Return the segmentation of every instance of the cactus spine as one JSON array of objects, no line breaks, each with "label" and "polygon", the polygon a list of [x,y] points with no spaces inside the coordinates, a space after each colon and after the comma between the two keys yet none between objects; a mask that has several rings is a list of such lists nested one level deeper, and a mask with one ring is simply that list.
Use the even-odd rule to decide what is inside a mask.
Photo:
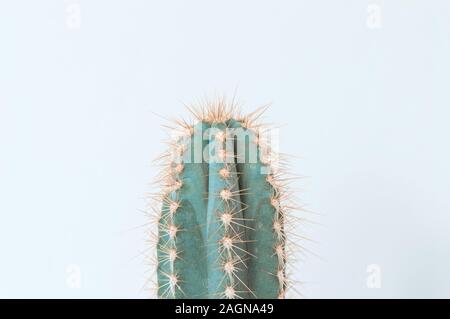
[{"label": "cactus spine", "polygon": [[194,126],[178,120],[179,128],[183,133],[170,143],[170,150],[161,159],[166,166],[160,178],[164,185],[164,192],[158,196],[162,203],[158,220],[157,261],[158,297],[165,298],[284,298],[287,286],[286,273],[286,253],[285,214],[288,207],[283,205],[284,191],[278,169],[273,165],[273,154],[263,141],[260,125],[256,124],[262,110],[246,116],[236,115],[235,108],[226,106],[225,102],[219,101],[199,110],[192,110],[198,121]]}]

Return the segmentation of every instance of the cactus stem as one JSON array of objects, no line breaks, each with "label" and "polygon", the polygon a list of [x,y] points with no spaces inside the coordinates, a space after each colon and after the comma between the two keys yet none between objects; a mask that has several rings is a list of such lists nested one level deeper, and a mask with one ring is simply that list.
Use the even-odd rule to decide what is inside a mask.
[{"label": "cactus stem", "polygon": [[[264,124],[260,124],[259,118],[268,106],[262,107],[247,115],[241,116],[234,103],[227,105],[221,97],[218,101],[207,102],[205,106],[188,108],[200,122],[193,125],[182,119],[176,121],[173,127],[166,126],[177,136],[169,143],[169,151],[158,158],[163,169],[157,177],[163,193],[151,196],[157,203],[155,212],[159,214],[157,248],[158,296],[165,298],[207,298],[216,297],[233,299],[238,298],[284,298],[288,284],[286,269],[291,242],[285,233],[293,228],[292,223],[286,223],[291,211],[298,210],[288,187],[291,179],[285,177],[289,170],[286,159],[271,148]],[[191,151],[197,152],[197,144],[201,151],[206,150],[199,162],[189,157]],[[228,129],[243,129],[245,136],[230,134]],[[256,163],[245,153],[256,148]],[[203,133],[210,129],[207,139]],[[251,148],[249,143],[256,145]]]}]

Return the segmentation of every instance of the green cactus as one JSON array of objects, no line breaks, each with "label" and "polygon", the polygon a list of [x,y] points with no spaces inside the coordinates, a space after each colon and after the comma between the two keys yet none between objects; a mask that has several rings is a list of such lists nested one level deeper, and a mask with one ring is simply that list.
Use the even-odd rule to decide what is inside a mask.
[{"label": "green cactus", "polygon": [[157,258],[158,296],[164,298],[284,298],[287,286],[286,273],[286,242],[284,226],[285,211],[282,205],[283,195],[281,183],[269,157],[269,147],[265,147],[256,121],[261,112],[255,112],[244,117],[235,115],[233,109],[225,107],[222,102],[199,111],[194,111],[199,123],[190,126],[184,122],[180,126],[185,133],[172,142],[170,150],[164,158],[167,167],[162,176],[165,188],[161,198],[162,202],[158,226]]}]

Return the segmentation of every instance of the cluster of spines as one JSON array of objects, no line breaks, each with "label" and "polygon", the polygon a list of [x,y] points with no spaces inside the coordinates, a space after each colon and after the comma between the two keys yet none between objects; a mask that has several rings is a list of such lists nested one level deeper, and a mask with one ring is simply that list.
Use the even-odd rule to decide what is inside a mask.
[{"label": "cluster of spines", "polygon": [[[266,181],[274,191],[269,201],[275,212],[273,219],[273,232],[276,239],[272,254],[277,257],[278,265],[276,272],[272,274],[276,277],[279,283],[279,291],[278,298],[285,298],[287,288],[291,286],[286,276],[287,262],[287,252],[289,243],[286,234],[286,224],[289,212],[302,209],[295,204],[286,204],[289,200],[288,184],[293,178],[286,177],[285,161],[276,153],[272,152],[265,142],[261,134],[265,126],[257,122],[265,107],[258,110],[246,116],[240,116],[234,104],[228,107],[224,100],[219,100],[214,103],[208,102],[205,107],[197,108],[188,108],[199,122],[212,123],[224,123],[233,118],[245,128],[252,131],[255,137],[254,141],[260,150],[260,160],[262,164],[268,167],[269,173],[266,177]],[[159,212],[159,238],[166,237],[164,246],[160,240],[157,249],[163,253],[157,257],[157,265],[165,264],[168,271],[163,273],[167,281],[156,287],[160,298],[175,298],[178,292],[184,294],[181,284],[183,280],[177,273],[175,265],[176,261],[182,258],[182,252],[177,247],[177,234],[183,230],[175,222],[174,217],[181,205],[178,192],[183,186],[183,182],[180,176],[184,168],[183,155],[189,145],[186,141],[194,134],[195,126],[183,120],[175,120],[176,126],[168,127],[173,131],[181,132],[175,141],[169,141],[170,150],[159,158],[166,167],[157,180],[164,190],[162,196],[156,195],[159,205],[152,211]],[[245,218],[234,216],[245,209],[245,204],[237,200],[244,190],[232,190],[234,185],[229,185],[216,194],[228,209],[218,212],[218,220],[223,230],[223,236],[217,241],[219,257],[218,264],[224,275],[222,279],[225,283],[223,291],[214,297],[220,297],[232,299],[239,298],[249,294],[253,297],[259,297],[238,277],[238,272],[246,270],[246,260],[254,256],[249,252],[238,247],[240,243],[247,242],[242,237],[243,232],[239,232],[234,228],[249,229],[245,224]],[[223,166],[216,172],[223,181],[229,181],[234,177],[239,178],[224,159],[234,155],[224,152],[217,155],[223,160]],[[214,134],[215,142],[226,143],[226,130]],[[231,207],[233,202],[238,202],[240,208],[234,211]],[[239,290],[235,287],[243,285],[246,290]],[[242,257],[235,250],[243,252],[246,257]]]}]

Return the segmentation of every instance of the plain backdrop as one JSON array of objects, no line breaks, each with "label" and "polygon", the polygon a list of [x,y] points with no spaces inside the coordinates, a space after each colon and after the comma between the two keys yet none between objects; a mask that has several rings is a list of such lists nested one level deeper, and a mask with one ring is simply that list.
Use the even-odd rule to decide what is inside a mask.
[{"label": "plain backdrop", "polygon": [[152,298],[151,281],[154,269],[143,260],[149,248],[144,230],[150,219],[142,212],[146,207],[145,193],[153,190],[149,183],[158,171],[151,161],[164,150],[163,117],[189,115],[182,102],[190,103],[205,96],[236,93],[246,112],[271,101],[265,120],[280,125],[281,151],[295,156],[291,161],[293,172],[306,177],[298,183],[300,202],[313,213],[298,213],[314,222],[303,225],[299,232],[314,241],[301,243],[308,250],[291,275],[300,294],[307,298],[379,298],[450,297],[450,109],[450,2],[410,0],[220,1],[68,0],[16,1],[0,2],[0,297],[115,298]]}]

